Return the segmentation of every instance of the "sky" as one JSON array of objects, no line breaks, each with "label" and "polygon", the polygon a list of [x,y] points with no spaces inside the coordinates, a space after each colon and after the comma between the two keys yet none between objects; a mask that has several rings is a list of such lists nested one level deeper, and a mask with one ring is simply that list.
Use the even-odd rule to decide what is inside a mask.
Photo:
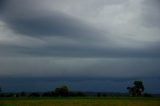
[{"label": "sky", "polygon": [[71,90],[92,91],[126,92],[127,92],[126,87],[132,85],[133,80],[143,80],[146,92],[156,93],[160,93],[160,14],[159,12],[160,8],[160,0],[1,0],[0,3],[0,85],[4,91],[44,91],[53,89],[58,86],[63,85],[68,85]]}]

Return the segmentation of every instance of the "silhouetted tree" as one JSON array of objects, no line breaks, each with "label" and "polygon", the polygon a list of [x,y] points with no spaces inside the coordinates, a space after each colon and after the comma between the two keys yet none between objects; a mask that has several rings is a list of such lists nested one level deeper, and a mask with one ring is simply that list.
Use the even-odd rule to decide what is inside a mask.
[{"label": "silhouetted tree", "polygon": [[100,91],[99,93],[98,91],[97,96],[100,97],[101,95]]},{"label": "silhouetted tree", "polygon": [[55,91],[54,91],[57,96],[68,96],[69,92],[69,90],[67,86],[62,86],[57,88],[56,87]]},{"label": "silhouetted tree", "polygon": [[2,92],[2,88],[0,87],[0,97],[2,97],[2,93],[1,92]]},{"label": "silhouetted tree", "polygon": [[144,91],[144,86],[142,81],[134,81],[134,85],[136,89],[136,96],[141,96],[143,91]]},{"label": "silhouetted tree", "polygon": [[44,97],[48,97],[55,96],[54,93],[55,92],[45,92],[41,95]]},{"label": "silhouetted tree", "polygon": [[132,87],[127,87],[128,90],[130,95],[133,96],[141,96],[143,91],[144,91],[144,86],[142,81],[135,81],[134,80],[133,85]]},{"label": "silhouetted tree", "polygon": [[32,97],[40,97],[41,96],[40,93],[36,92],[31,93],[29,96]]},{"label": "silhouetted tree", "polygon": [[27,96],[27,95],[24,91],[20,93],[20,96],[24,97]]}]

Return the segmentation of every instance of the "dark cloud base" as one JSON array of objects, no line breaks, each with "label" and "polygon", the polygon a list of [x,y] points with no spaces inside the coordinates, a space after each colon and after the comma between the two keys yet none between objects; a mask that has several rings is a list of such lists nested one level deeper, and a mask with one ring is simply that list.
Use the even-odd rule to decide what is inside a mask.
[{"label": "dark cloud base", "polygon": [[17,92],[24,91],[28,92],[39,91],[49,91],[54,90],[57,86],[64,85],[68,85],[71,90],[78,91],[91,91],[96,92],[100,91],[105,92],[127,92],[126,87],[131,85],[134,80],[141,80],[144,82],[145,88],[145,92],[154,93],[160,93],[160,87],[158,83],[160,82],[160,78],[133,78],[125,79],[99,78],[93,78],[81,77],[77,78],[73,77],[65,77],[47,78],[41,77],[37,78],[29,77],[24,78],[20,77],[13,78],[9,77],[1,77],[0,80],[1,85],[5,93],[6,92]]},{"label": "dark cloud base", "polygon": [[[40,2],[36,0],[33,4],[33,0],[0,0],[0,22],[5,23],[5,30],[7,30],[11,38],[7,38],[7,42],[0,42],[0,64],[1,68],[0,73],[0,85],[6,91],[44,91],[53,90],[57,86],[63,84],[69,85],[73,90],[92,91],[106,91],[125,92],[128,85],[131,84],[133,80],[143,80],[145,83],[147,92],[156,93],[160,93],[160,85],[159,87],[160,79],[159,67],[160,51],[160,41],[156,38],[160,33],[156,30],[160,28],[160,16],[159,12],[160,8],[160,4],[159,0],[145,0],[140,4],[142,8],[140,16],[137,16],[138,28],[142,27],[146,30],[154,29],[159,33],[152,34],[152,30],[150,37],[154,40],[146,39],[143,34],[143,39],[133,41],[128,39],[122,39],[127,35],[120,35],[122,38],[112,34],[112,32],[117,30],[110,28],[104,28],[106,31],[98,29],[96,24],[92,25],[92,23],[81,20],[80,16],[75,17],[59,11],[57,10],[46,10],[37,6]],[[25,37],[32,39],[39,39],[45,42],[46,44],[36,47],[34,45],[27,46],[22,43],[16,43],[25,41]],[[79,58],[83,59],[92,58],[99,58],[104,59],[113,58],[107,62],[107,61],[93,59],[88,61],[69,61],[74,59],[72,58]],[[55,59],[52,64],[48,65],[53,58],[62,58],[60,61]],[[113,1],[107,1],[102,5],[108,5],[113,2]],[[114,1],[118,5],[126,2],[123,0],[118,2]],[[55,37],[57,37],[61,41],[55,44]],[[55,67],[62,71],[55,71],[52,73]],[[132,35],[133,31],[125,31],[131,35]],[[11,43],[8,41],[12,41],[12,37],[17,39]],[[52,74],[47,78],[47,71]],[[56,77],[58,72],[61,77]],[[129,59],[129,61],[123,61],[123,59]],[[45,76],[39,77],[37,76],[41,76],[39,72]],[[103,69],[101,74],[99,69]],[[30,76],[34,73],[34,77]],[[40,59],[42,58],[49,58],[47,59]],[[139,59],[135,61],[132,59]],[[87,64],[92,62],[94,64]],[[9,33],[10,29],[12,33]],[[35,58],[41,58],[36,60]],[[118,59],[113,61],[112,59]],[[108,69],[108,72],[104,71]],[[136,11],[139,13],[140,10]],[[122,72],[116,71],[121,70]],[[141,34],[137,32],[134,33]],[[71,41],[75,43],[70,43]],[[94,8],[90,10],[94,10]],[[127,16],[123,18],[127,18]],[[115,77],[108,77],[113,76]]]}]

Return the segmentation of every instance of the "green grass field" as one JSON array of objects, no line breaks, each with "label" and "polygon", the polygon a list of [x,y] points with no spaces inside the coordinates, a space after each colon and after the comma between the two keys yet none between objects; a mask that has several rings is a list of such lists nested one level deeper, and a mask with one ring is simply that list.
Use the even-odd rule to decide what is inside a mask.
[{"label": "green grass field", "polygon": [[129,97],[80,97],[72,98],[74,97],[62,98],[59,97],[55,98],[46,98],[42,97],[44,98],[0,98],[0,106],[160,106],[160,98],[145,98],[141,97],[137,98]]}]

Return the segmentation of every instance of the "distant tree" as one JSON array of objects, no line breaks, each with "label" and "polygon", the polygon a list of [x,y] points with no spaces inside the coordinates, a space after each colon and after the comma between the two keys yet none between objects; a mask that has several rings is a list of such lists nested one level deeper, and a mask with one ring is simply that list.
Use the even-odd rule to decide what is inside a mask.
[{"label": "distant tree", "polygon": [[79,91],[79,92],[76,93],[76,96],[86,96],[84,93]]},{"label": "distant tree", "polygon": [[75,97],[83,97],[87,95],[83,92],[77,91],[72,92],[74,91],[69,91],[68,96]]},{"label": "distant tree", "polygon": [[2,91],[2,89],[0,85],[0,94]]},{"label": "distant tree", "polygon": [[133,85],[132,87],[127,87],[127,89],[129,92],[130,96],[141,96],[143,91],[144,91],[144,86],[142,81],[135,81],[134,80]]},{"label": "distant tree", "polygon": [[26,91],[25,93],[24,91],[20,93],[20,96],[24,97],[27,96]]},{"label": "distant tree", "polygon": [[44,97],[49,97],[54,96],[54,92],[45,92],[41,95]]},{"label": "distant tree", "polygon": [[34,92],[29,95],[31,97],[40,97],[41,95],[41,94],[37,92]]},{"label": "distant tree", "polygon": [[98,91],[97,96],[100,97],[101,95],[100,91],[99,93]]},{"label": "distant tree", "polygon": [[56,88],[54,92],[55,92],[55,95],[60,96],[68,96],[69,92],[69,90],[67,86],[63,86]]},{"label": "distant tree", "polygon": [[152,97],[152,95],[148,93],[144,93],[143,96],[146,97]]},{"label": "distant tree", "polygon": [[136,90],[136,96],[141,96],[143,91],[144,91],[144,86],[142,81],[134,81],[134,86]]}]

